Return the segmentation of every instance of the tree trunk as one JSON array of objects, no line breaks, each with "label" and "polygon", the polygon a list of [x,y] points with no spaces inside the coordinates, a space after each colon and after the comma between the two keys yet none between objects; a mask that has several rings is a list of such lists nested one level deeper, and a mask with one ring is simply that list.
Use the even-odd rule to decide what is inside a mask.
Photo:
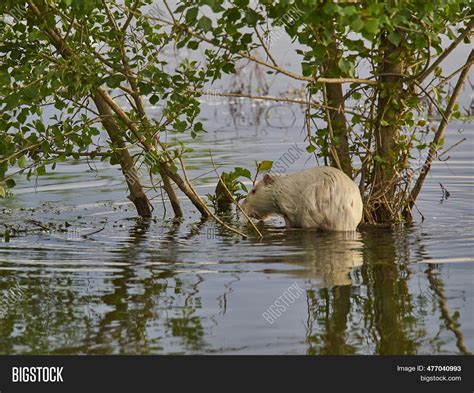
[{"label": "tree trunk", "polygon": [[163,168],[163,166],[166,164],[162,163],[159,169],[160,173],[163,183],[163,187],[166,193],[167,193],[175,215],[175,217],[182,217],[183,215],[180,205],[179,200],[174,190],[169,177],[165,172]]},{"label": "tree trunk", "polygon": [[[325,84],[328,105],[338,109],[329,109],[329,117],[328,122],[330,121],[332,126],[333,134],[335,140],[331,142],[335,144],[335,148],[340,164],[341,168],[348,176],[352,178],[352,165],[349,150],[348,130],[344,111],[345,107],[344,96],[341,83]],[[326,61],[324,66],[327,71],[336,70],[338,69],[338,64],[339,52],[336,41],[332,41],[328,49],[328,53],[329,57]],[[331,166],[337,166],[333,157],[331,155]],[[326,74],[328,77],[333,75]]]},{"label": "tree trunk", "polygon": [[400,114],[404,112],[400,100],[402,96],[402,81],[404,70],[404,56],[403,49],[390,43],[386,37],[382,37],[381,49],[385,52],[380,70],[382,87],[378,102],[378,112],[375,129],[376,153],[380,160],[375,160],[372,181],[372,195],[375,202],[370,206],[373,210],[373,217],[377,223],[392,223],[394,218],[393,203],[397,186],[397,168],[399,155],[398,144]]},{"label": "tree trunk", "polygon": [[172,180],[191,201],[194,205],[199,211],[203,217],[209,217],[210,215],[208,210],[206,206],[200,198],[186,182],[180,177],[178,173],[175,172],[164,163],[160,168],[161,171]]},{"label": "tree trunk", "polygon": [[[139,215],[143,217],[151,217],[151,206],[139,180],[139,177],[131,157],[128,151],[124,140],[121,135],[121,131],[114,119],[110,108],[102,96],[97,92],[92,92],[93,99],[102,118],[102,122],[112,141],[116,146],[120,148],[120,152],[116,151],[115,153],[120,165],[130,191],[129,199],[133,202]],[[58,31],[54,28],[46,28],[45,31],[50,38],[51,42],[56,48],[63,58],[68,59],[75,58],[74,53],[66,45]],[[28,4],[32,11],[40,20],[44,19],[44,15],[32,0],[28,0]]]},{"label": "tree trunk", "polygon": [[113,144],[120,149],[115,151],[116,158],[118,160],[127,183],[130,193],[128,197],[134,204],[139,215],[143,217],[151,217],[151,206],[147,196],[144,192],[136,169],[132,159],[127,149],[125,141],[122,137],[120,128],[114,119],[113,114],[108,105],[99,94],[95,94],[94,101],[101,116],[102,123],[108,134]]}]

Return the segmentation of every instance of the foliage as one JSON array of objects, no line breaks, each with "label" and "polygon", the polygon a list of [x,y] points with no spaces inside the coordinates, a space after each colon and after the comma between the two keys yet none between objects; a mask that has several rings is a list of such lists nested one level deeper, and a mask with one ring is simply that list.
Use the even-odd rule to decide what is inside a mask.
[{"label": "foliage", "polygon": [[[93,102],[97,91],[102,88],[110,92],[114,101],[120,105],[126,117],[137,126],[135,132],[123,119],[117,118],[119,140],[123,139],[127,147],[139,147],[142,153],[145,146],[158,146],[170,153],[172,169],[185,149],[167,144],[159,140],[167,133],[188,133],[193,137],[204,131],[202,123],[195,121],[200,110],[197,98],[189,91],[201,89],[208,76],[196,62],[185,59],[175,66],[170,66],[169,59],[163,56],[163,50],[174,43],[174,36],[168,28],[139,13],[142,8],[153,13],[150,0],[119,3],[90,0],[80,1],[10,0],[1,4],[0,35],[0,177],[3,181],[0,193],[3,197],[5,187],[11,188],[15,185],[12,176],[18,172],[33,176],[43,176],[58,163],[70,158],[89,157],[110,160],[111,164],[120,164],[123,148],[104,131],[100,114]],[[160,107],[161,112],[150,114],[145,112],[142,99]],[[63,42],[64,51],[55,44],[50,34],[57,34]],[[33,7],[37,7],[44,19],[35,14]],[[157,153],[158,163],[164,153]],[[125,11],[125,7],[133,7],[134,11]],[[9,167],[16,169],[6,174]]]},{"label": "foliage", "polygon": [[208,194],[206,195],[211,205],[217,212],[221,213],[228,212],[231,208],[233,201],[239,202],[240,200],[244,198],[248,190],[245,184],[239,179],[243,177],[251,180],[251,174],[249,170],[241,167],[236,167],[232,172],[222,172],[215,190],[215,194]]},{"label": "foliage", "polygon": [[[462,40],[468,39],[473,26],[472,6],[467,0],[388,2],[371,0],[354,3],[317,2],[305,0],[288,1],[210,0],[179,1],[174,11],[165,1],[163,9],[157,9],[152,0],[54,0],[6,0],[0,6],[0,197],[16,184],[12,178],[17,172],[32,176],[42,176],[67,159],[88,156],[120,164],[139,214],[149,215],[148,203],[134,165],[135,158],[145,153],[154,157],[151,174],[159,173],[176,215],[182,214],[169,178],[188,196],[203,215],[209,215],[208,209],[196,195],[189,182],[177,173],[180,166],[184,172],[183,158],[188,150],[185,146],[168,144],[166,133],[188,133],[193,137],[204,130],[202,123],[196,121],[199,111],[198,99],[204,85],[236,70],[236,62],[243,58],[267,68],[268,72],[305,83],[308,151],[358,179],[364,198],[367,222],[400,221],[403,210],[411,206],[417,196],[410,194],[411,182],[420,173],[411,165],[415,153],[437,152],[443,141],[442,127],[431,137],[433,129],[426,114],[427,103],[444,116],[460,116],[447,97],[448,77],[442,74],[441,63]],[[283,68],[271,53],[273,44],[284,32],[292,40],[295,58],[302,60],[300,73]],[[164,49],[185,47],[192,50],[204,49],[206,64],[185,58],[176,65],[163,55]],[[225,174],[232,190],[243,189],[235,176],[244,174],[240,171]],[[160,108],[158,115],[146,111],[147,102]],[[455,43],[446,49],[441,46],[444,37]],[[368,77],[362,77],[362,68],[368,71]],[[446,104],[450,110],[445,112],[440,107]]]},{"label": "foliage", "polygon": [[[181,1],[174,14],[175,24],[190,34],[182,34],[180,45],[186,45],[191,49],[197,48],[199,42],[209,43],[212,47],[206,50],[207,59],[214,71],[214,78],[219,78],[223,72],[231,72],[240,58],[249,59],[267,67],[270,72],[307,82],[308,101],[314,105],[308,113],[310,142],[307,150],[312,153],[317,145],[316,155],[336,165],[347,158],[351,163],[344,168],[351,177],[359,177],[367,206],[366,217],[369,221],[401,220],[401,213],[409,198],[410,182],[414,174],[411,164],[415,151],[426,152],[430,146],[429,133],[422,132],[427,124],[426,104],[440,108],[448,92],[446,79],[435,59],[450,54],[442,46],[442,39],[454,40],[462,34],[467,41],[469,35],[463,33],[465,26],[472,28],[472,4],[466,0],[438,1],[381,2],[373,0],[353,3],[315,2],[305,0],[289,1],[262,0],[257,3],[244,0],[229,2],[217,0]],[[294,43],[294,53],[301,57],[301,72],[297,74],[284,69],[271,53],[273,43],[282,36],[283,29]],[[321,83],[322,78],[343,78],[345,85],[342,97],[335,102],[331,100],[329,88],[333,82]],[[348,102],[355,107],[337,124],[334,113],[344,108]],[[390,217],[373,213],[380,205],[391,212]],[[363,67],[369,68],[369,77],[363,81],[359,74]],[[420,86],[431,75],[428,92]],[[321,107],[321,102],[337,107],[333,110]],[[327,123],[327,127],[317,127],[320,118]],[[389,67],[396,67],[399,74],[390,74]],[[459,117],[459,112],[455,109],[453,117]],[[344,137],[348,146],[343,150]],[[433,148],[440,149],[441,142]]]}]

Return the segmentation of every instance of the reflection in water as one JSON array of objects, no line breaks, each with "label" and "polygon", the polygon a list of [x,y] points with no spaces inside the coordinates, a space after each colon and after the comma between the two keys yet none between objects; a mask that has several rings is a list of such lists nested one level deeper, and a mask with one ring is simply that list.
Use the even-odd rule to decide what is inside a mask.
[{"label": "reflection in water", "polygon": [[[366,345],[370,347],[368,353],[388,355],[395,354],[418,354],[422,340],[428,339],[424,319],[425,313],[416,311],[408,283],[411,274],[407,266],[408,258],[408,247],[406,233],[397,233],[379,230],[363,233],[364,251],[363,255],[362,280],[360,287],[354,287],[354,283],[341,281],[332,287],[308,290],[308,319],[307,332],[308,354],[329,354],[334,355],[356,353],[357,349]],[[438,291],[434,291],[439,299],[441,317],[449,328],[454,326],[446,309],[446,298]],[[455,332],[458,350],[462,353],[469,353],[463,342],[462,334],[457,328]],[[426,304],[429,300],[435,308],[438,301],[428,291],[419,295]],[[440,339],[435,336],[429,340],[434,346]],[[428,272],[429,283],[433,281]],[[353,263],[348,260],[348,265]],[[437,286],[443,285],[438,282]]]},{"label": "reflection in water", "polygon": [[[266,346],[252,353],[285,353],[294,352],[312,354],[341,354],[372,353],[376,354],[469,353],[459,321],[459,312],[451,313],[442,280],[432,265],[425,271],[417,272],[410,255],[417,254],[426,259],[423,242],[408,230],[397,231],[366,229],[360,233],[337,233],[263,228],[266,233],[263,240],[238,241],[204,219],[189,226],[178,220],[160,222],[134,220],[127,233],[97,255],[101,268],[62,272],[44,262],[29,267],[0,270],[2,294],[15,284],[24,285],[26,291],[16,299],[0,323],[0,353],[63,353],[122,354],[239,352],[263,330],[266,335],[255,340],[267,340]],[[270,327],[260,315],[272,300],[263,284],[269,278],[287,285],[296,281],[306,290],[306,302],[291,305],[287,315],[294,312],[297,318],[283,317]],[[98,239],[83,243],[71,242],[72,249],[56,250],[46,243],[34,247],[34,254],[40,262],[59,260],[59,265],[77,256],[82,245],[88,254]],[[288,347],[275,345],[274,336],[289,330],[299,338]],[[277,299],[283,286],[275,286],[270,295]],[[413,275],[424,282],[422,291],[414,284]],[[229,323],[240,324],[237,330],[229,330]],[[433,330],[440,319],[444,322],[437,332]],[[239,256],[232,252],[240,249]]]},{"label": "reflection in water", "polygon": [[391,232],[382,230],[371,236],[367,236],[365,240],[366,248],[366,263],[363,276],[368,289],[367,296],[367,301],[364,301],[364,307],[368,307],[367,312],[373,319],[370,326],[373,330],[368,332],[373,335],[375,343],[375,354],[415,354],[418,347],[416,337],[418,333],[423,334],[423,332],[416,332],[417,319],[412,317],[412,304],[407,282],[409,275],[406,265],[407,261],[406,256],[407,245],[402,243],[404,236],[399,237]]},{"label": "reflection in water", "polygon": [[430,264],[426,271],[428,280],[431,288],[436,295],[438,302],[442,318],[445,324],[446,328],[453,332],[456,338],[456,344],[460,352],[466,355],[470,353],[466,346],[464,342],[464,336],[460,329],[459,330],[460,325],[456,320],[460,313],[451,315],[448,307],[448,302],[445,295],[444,286],[443,281],[436,274],[434,267]]},{"label": "reflection in water", "polygon": [[90,342],[96,353],[148,353],[147,342],[146,323],[152,316],[154,308],[154,297],[163,292],[164,286],[160,283],[151,282],[148,277],[142,277],[141,291],[133,291],[131,285],[137,277],[138,270],[132,265],[140,262],[140,247],[146,236],[149,225],[148,220],[140,220],[129,230],[130,236],[126,245],[120,249],[116,261],[119,262],[132,263],[126,266],[122,273],[115,276],[112,281],[113,292],[105,294],[101,297],[101,301],[110,311],[105,312],[96,322],[97,328],[90,338]]},{"label": "reflection in water", "polygon": [[362,266],[363,262],[362,238],[360,232],[342,232],[328,233],[312,231],[287,231],[285,243],[294,245],[301,249],[303,253],[302,258],[297,260],[296,264],[301,268],[292,272],[296,277],[307,278],[314,278],[320,283],[316,285],[326,288],[330,288],[336,286],[357,285],[357,274],[354,273],[354,268]]},{"label": "reflection in water", "polygon": [[[203,335],[203,330],[200,319],[194,315],[199,292],[198,288],[203,279],[198,276],[196,282],[191,284],[189,288],[184,288],[184,284],[180,278],[169,272],[154,273],[151,269],[145,266],[143,270],[131,265],[126,268],[122,274],[113,279],[114,291],[112,295],[108,294],[102,297],[103,303],[111,309],[99,322],[99,331],[93,336],[91,341],[99,348],[105,348],[100,353],[134,353],[147,354],[151,352],[147,328],[152,326],[154,320],[164,319],[164,335],[181,338],[184,346],[190,351],[199,351],[204,348]],[[117,261],[130,262],[140,265],[143,248],[145,247],[149,221],[143,220],[138,220],[136,225],[130,229],[130,237],[127,246],[121,249]],[[164,240],[161,245],[165,254],[172,260],[179,254],[179,243],[173,241],[177,236],[181,224],[180,220],[172,220],[169,228],[163,236]],[[183,298],[184,304],[173,312],[175,307],[173,294]],[[159,337],[153,337],[153,348],[163,349],[159,344]],[[170,283],[174,283],[174,288]]]},{"label": "reflection in water", "polygon": [[[392,232],[380,230],[376,233],[364,232],[362,241],[364,245],[362,274],[362,279],[359,287],[352,286],[350,281],[339,280],[334,286],[321,289],[308,289],[308,324],[307,341],[309,354],[348,354],[356,352],[356,348],[368,341],[373,348],[371,352],[379,354],[405,354],[416,353],[416,342],[410,332],[411,327],[403,322],[410,311],[410,297],[406,280],[408,276],[397,260]],[[340,255],[342,259],[354,256],[354,251]],[[357,253],[358,260],[362,264],[362,256]],[[348,265],[354,264],[349,259]],[[360,312],[360,319],[355,319]],[[337,245],[333,246],[337,251]]]}]

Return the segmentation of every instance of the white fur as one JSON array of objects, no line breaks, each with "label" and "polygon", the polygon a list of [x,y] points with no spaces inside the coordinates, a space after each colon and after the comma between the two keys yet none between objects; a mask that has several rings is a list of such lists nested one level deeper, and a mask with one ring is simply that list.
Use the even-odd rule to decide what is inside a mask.
[{"label": "white fur", "polygon": [[288,227],[314,228],[331,231],[354,231],[362,219],[363,206],[360,192],[357,186],[348,176],[338,169],[330,167],[317,167],[296,173],[287,175],[270,175],[266,184],[262,179],[247,196],[242,205],[245,212],[252,218],[262,219],[271,214],[278,214],[283,216]]}]

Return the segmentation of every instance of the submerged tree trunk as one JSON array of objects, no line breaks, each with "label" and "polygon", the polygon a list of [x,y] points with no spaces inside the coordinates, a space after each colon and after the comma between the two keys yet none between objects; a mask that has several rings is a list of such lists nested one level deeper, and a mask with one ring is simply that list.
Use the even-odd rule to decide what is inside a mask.
[{"label": "submerged tree trunk", "polygon": [[[132,159],[126,147],[126,143],[122,137],[120,128],[115,121],[110,108],[108,104],[98,92],[92,92],[94,101],[102,118],[102,122],[112,141],[121,150],[115,152],[130,191],[129,199],[133,202],[139,215],[143,217],[151,217],[151,205],[147,197],[139,180],[138,174],[135,167]],[[45,28],[45,32],[49,37],[51,42],[64,59],[78,59],[73,52],[65,43],[57,29],[53,28]],[[44,14],[37,6],[33,0],[28,0],[29,7],[35,16],[40,20],[44,20]]]},{"label": "submerged tree trunk", "polygon": [[399,155],[398,143],[399,135],[399,121],[404,109],[401,102],[402,94],[402,81],[404,70],[404,53],[403,48],[394,46],[385,36],[382,40],[381,48],[384,52],[380,73],[380,81],[382,85],[377,106],[378,110],[375,129],[375,136],[377,160],[375,160],[373,171],[371,201],[369,208],[372,212],[374,221],[381,223],[391,223],[399,212],[394,212],[393,205],[398,181],[397,170]]},{"label": "submerged tree trunk", "polygon": [[160,174],[162,178],[163,183],[163,187],[166,193],[167,193],[175,215],[175,217],[182,217],[183,215],[180,205],[179,200],[176,194],[169,177],[165,172],[163,168],[165,164],[161,163],[159,168]]},{"label": "submerged tree trunk", "polygon": [[130,193],[128,197],[134,204],[139,215],[143,217],[149,217],[152,215],[151,210],[151,206],[147,196],[144,192],[136,169],[125,142],[121,135],[121,131],[113,116],[112,112],[107,104],[99,94],[95,94],[94,101],[101,116],[102,123],[108,134],[113,144],[120,149],[115,151],[114,153],[120,165],[128,186]]},{"label": "submerged tree trunk", "polygon": [[204,203],[201,199],[188,184],[188,183],[181,178],[178,173],[174,172],[165,162],[160,168],[166,176],[170,178],[191,201],[201,214],[204,217],[209,217],[210,215],[208,209]]}]

